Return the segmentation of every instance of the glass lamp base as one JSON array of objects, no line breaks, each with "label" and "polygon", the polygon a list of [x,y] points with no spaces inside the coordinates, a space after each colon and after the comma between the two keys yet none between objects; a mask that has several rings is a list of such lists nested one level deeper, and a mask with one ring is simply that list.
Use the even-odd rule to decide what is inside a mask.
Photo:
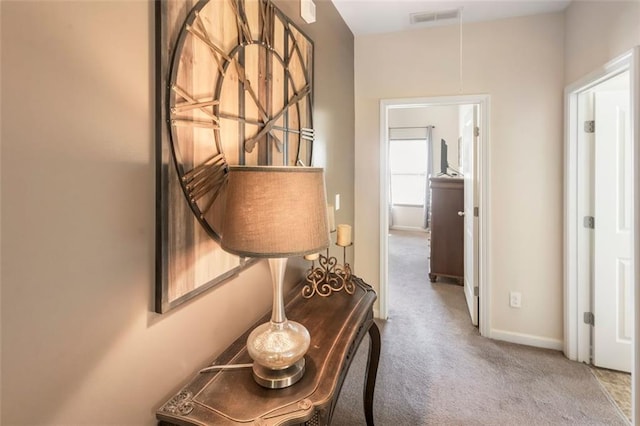
[{"label": "glass lamp base", "polygon": [[303,377],[305,370],[305,359],[303,358],[292,365],[284,369],[275,370],[261,365],[255,362],[253,365],[253,376],[255,381],[261,386],[272,389],[281,389],[292,385],[299,381]]},{"label": "glass lamp base", "polygon": [[249,335],[247,341],[247,352],[254,362],[253,370],[255,382],[267,388],[278,389],[290,386],[300,380],[305,370],[305,363],[304,356],[310,345],[310,336],[308,331],[303,325],[293,321],[288,321],[285,314],[283,295],[283,280],[287,258],[269,258],[269,264],[272,276],[273,288],[273,308],[270,322],[259,325]]}]

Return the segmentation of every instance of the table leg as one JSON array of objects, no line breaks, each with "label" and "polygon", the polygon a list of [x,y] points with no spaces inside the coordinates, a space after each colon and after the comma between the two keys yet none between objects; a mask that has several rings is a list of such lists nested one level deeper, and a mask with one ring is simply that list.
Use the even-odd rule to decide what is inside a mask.
[{"label": "table leg", "polygon": [[374,394],[376,378],[380,355],[381,343],[380,332],[374,321],[372,323],[368,331],[370,336],[369,354],[365,379],[364,400],[364,407],[366,422],[367,426],[374,426],[373,413],[373,408]]}]

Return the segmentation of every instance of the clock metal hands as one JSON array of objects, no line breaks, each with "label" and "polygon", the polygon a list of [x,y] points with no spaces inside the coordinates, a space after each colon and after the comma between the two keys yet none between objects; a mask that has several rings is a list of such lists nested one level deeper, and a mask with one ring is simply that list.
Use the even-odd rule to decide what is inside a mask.
[{"label": "clock metal hands", "polygon": [[258,108],[260,113],[265,121],[269,118],[266,111],[260,102],[256,94],[251,85],[251,83],[246,76],[245,70],[243,66],[239,64],[237,60],[234,61],[236,68],[239,80],[242,84],[244,89],[248,92]]},{"label": "clock metal hands", "polygon": [[310,86],[308,83],[299,93],[292,97],[288,103],[276,114],[268,121],[265,123],[263,128],[253,137],[245,141],[244,147],[247,152],[252,152],[258,140],[268,133],[274,128],[275,124],[286,111],[290,107],[298,102],[310,93]]}]

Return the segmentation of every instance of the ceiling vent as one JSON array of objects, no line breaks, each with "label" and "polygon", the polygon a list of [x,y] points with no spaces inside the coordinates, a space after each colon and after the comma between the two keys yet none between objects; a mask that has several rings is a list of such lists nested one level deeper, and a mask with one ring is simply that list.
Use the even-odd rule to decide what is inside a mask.
[{"label": "ceiling vent", "polygon": [[445,23],[448,21],[458,20],[460,13],[460,9],[451,10],[432,12],[422,12],[414,13],[410,14],[410,22],[412,25],[421,24],[426,24]]}]

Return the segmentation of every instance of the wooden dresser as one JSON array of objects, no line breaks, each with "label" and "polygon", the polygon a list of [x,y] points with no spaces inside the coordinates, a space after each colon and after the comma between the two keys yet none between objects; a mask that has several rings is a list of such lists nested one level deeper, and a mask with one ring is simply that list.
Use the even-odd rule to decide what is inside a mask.
[{"label": "wooden dresser", "polygon": [[464,217],[460,212],[464,212],[464,187],[462,178],[440,177],[434,177],[430,179],[431,203],[431,220],[430,224],[431,238],[430,269],[429,277],[431,282],[435,282],[438,276],[455,278],[462,284],[464,275]]}]

